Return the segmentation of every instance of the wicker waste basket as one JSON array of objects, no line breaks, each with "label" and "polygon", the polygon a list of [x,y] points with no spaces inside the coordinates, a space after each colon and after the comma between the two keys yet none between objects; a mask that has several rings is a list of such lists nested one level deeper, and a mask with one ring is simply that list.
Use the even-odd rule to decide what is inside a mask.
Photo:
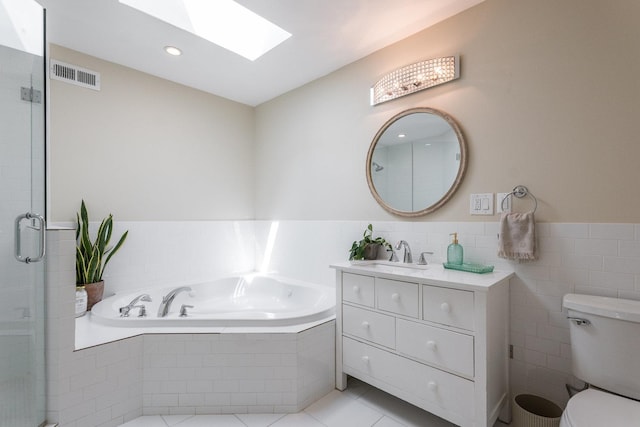
[{"label": "wicker waste basket", "polygon": [[556,404],[548,400],[538,396],[527,394],[521,394],[514,397],[513,402],[513,420],[512,427],[558,427],[560,422],[562,411]]}]

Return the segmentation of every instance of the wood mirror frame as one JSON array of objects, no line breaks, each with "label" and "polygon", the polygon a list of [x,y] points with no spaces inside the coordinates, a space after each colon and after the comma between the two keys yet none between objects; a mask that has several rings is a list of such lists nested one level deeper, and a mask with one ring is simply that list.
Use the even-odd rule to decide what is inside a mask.
[{"label": "wood mirror frame", "polygon": [[[468,150],[466,142],[459,126],[455,120],[449,115],[441,111],[431,108],[423,107],[406,110],[395,115],[384,124],[376,134],[368,151],[366,162],[366,175],[369,188],[373,196],[380,205],[382,207],[389,212],[402,217],[415,217],[425,215],[435,211],[444,205],[453,195],[459,187],[466,172],[468,160]],[[374,180],[372,174],[372,169],[383,170],[377,162],[375,165],[373,160],[375,149],[387,130],[393,125],[397,126],[400,120],[408,116],[417,114],[423,114],[432,115],[443,120],[450,127],[458,141],[459,149],[459,160],[456,158],[458,166],[454,179],[449,187],[431,197],[435,202],[415,210],[404,210],[396,206],[392,206],[389,202],[382,197],[374,184]],[[410,166],[412,169],[412,187],[414,181],[413,162]],[[420,140],[420,136],[412,138],[412,141]],[[448,172],[453,173],[455,168]]]}]

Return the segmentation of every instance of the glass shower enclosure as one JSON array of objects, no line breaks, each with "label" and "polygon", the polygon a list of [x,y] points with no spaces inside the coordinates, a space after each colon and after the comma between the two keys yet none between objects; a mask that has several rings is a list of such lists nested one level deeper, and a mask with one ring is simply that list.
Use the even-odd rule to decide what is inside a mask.
[{"label": "glass shower enclosure", "polygon": [[45,100],[44,9],[33,0],[0,0],[0,427],[36,427],[45,423],[44,309],[44,270],[45,226],[43,217],[45,213]]}]

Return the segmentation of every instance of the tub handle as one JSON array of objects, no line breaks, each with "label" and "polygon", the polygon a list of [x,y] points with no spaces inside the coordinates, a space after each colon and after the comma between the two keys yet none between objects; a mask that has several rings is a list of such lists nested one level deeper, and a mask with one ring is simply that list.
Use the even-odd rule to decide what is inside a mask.
[{"label": "tub handle", "polygon": [[188,316],[187,309],[190,308],[194,308],[194,306],[192,305],[188,305],[185,304],[181,305],[179,317],[186,317]]}]

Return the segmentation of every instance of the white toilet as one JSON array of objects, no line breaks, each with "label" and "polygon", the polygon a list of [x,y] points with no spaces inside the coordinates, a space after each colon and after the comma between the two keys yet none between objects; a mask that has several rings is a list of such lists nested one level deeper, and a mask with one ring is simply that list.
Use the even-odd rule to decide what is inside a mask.
[{"label": "white toilet", "polygon": [[586,295],[566,294],[563,300],[563,305],[567,310],[570,321],[570,332],[572,351],[572,371],[576,377],[589,384],[589,388],[574,395],[569,401],[561,419],[560,427],[640,427],[640,365],[640,301]]}]

